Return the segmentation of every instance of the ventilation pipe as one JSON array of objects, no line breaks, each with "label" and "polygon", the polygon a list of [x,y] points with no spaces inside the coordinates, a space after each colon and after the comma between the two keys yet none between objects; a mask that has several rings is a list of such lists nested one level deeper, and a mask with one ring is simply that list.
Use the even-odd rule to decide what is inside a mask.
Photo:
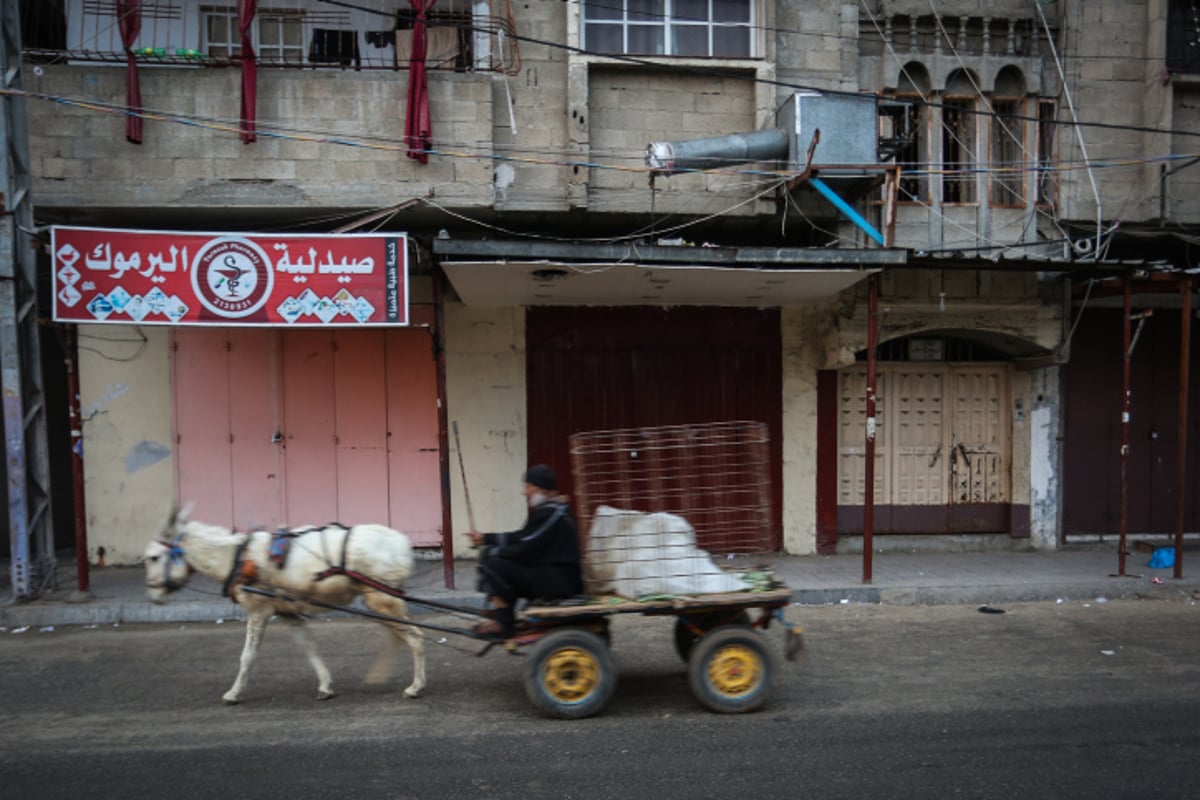
[{"label": "ventilation pipe", "polygon": [[655,174],[671,175],[686,171],[705,170],[754,162],[787,160],[789,153],[789,136],[783,129],[766,129],[759,131],[678,142],[653,142],[648,145],[646,153],[646,164]]}]

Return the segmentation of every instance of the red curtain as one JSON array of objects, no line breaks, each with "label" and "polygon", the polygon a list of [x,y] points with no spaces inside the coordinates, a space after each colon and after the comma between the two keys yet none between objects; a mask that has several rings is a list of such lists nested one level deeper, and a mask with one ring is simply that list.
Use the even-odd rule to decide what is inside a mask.
[{"label": "red curtain", "polygon": [[258,0],[238,0],[238,23],[241,36],[241,71],[242,79],[241,120],[240,125],[242,142],[247,143],[256,141],[256,75],[257,71],[256,58],[252,36],[252,27]]},{"label": "red curtain", "polygon": [[141,0],[117,0],[116,5],[119,29],[127,58],[127,104],[126,139],[132,143],[141,144],[143,122],[141,117],[142,105],[136,59],[132,47],[140,34],[141,24]]},{"label": "red curtain", "polygon": [[408,148],[407,156],[422,163],[428,163],[428,152],[432,147],[431,123],[429,106],[426,69],[426,14],[435,4],[437,0],[409,0],[416,16],[413,23],[405,129],[405,143]]}]

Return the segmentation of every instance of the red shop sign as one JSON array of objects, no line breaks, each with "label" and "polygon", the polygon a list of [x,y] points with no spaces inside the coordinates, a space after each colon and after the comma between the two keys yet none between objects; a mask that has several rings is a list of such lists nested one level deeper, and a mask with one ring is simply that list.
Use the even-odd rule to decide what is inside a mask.
[{"label": "red shop sign", "polygon": [[54,320],[70,322],[177,325],[359,326],[408,325],[407,240],[405,235],[272,235],[221,233],[159,232],[53,226]]}]

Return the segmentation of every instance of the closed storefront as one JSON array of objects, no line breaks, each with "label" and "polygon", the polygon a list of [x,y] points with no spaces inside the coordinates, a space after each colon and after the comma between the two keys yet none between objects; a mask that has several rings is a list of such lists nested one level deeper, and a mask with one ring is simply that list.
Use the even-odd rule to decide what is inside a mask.
[{"label": "closed storefront", "polygon": [[[1011,479],[1010,368],[1007,364],[880,364],[877,379],[874,530],[878,533],[972,533],[1013,532]],[[866,419],[866,368],[858,365],[837,372],[837,496],[839,533],[862,533],[863,527]]]},{"label": "closed storefront", "polygon": [[[561,475],[569,472],[568,438],[576,431],[743,420],[761,421],[769,425],[772,486],[772,547],[780,548],[781,424],[781,360],[778,310],[727,308],[572,308],[532,307],[526,311],[529,459],[557,464]],[[570,490],[569,478],[564,477],[565,489]]]},{"label": "closed storefront", "polygon": [[441,501],[439,487],[435,368],[429,330],[420,328],[343,330],[182,329],[173,334],[173,383],[179,498],[195,501],[200,518],[241,528],[330,522],[381,522],[405,531],[419,547],[441,544]]}]

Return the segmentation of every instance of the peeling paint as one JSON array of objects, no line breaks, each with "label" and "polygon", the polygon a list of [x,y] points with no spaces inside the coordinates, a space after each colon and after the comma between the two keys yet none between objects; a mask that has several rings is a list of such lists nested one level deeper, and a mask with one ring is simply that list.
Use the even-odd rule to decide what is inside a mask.
[{"label": "peeling paint", "polygon": [[143,440],[137,444],[127,452],[124,458],[124,466],[127,474],[132,474],[148,467],[170,456],[171,450],[160,443]]},{"label": "peeling paint", "polygon": [[126,384],[108,384],[104,394],[93,402],[84,415],[85,419],[89,419],[106,410],[112,402],[128,393],[129,389]]},{"label": "peeling paint", "polygon": [[1056,549],[1058,542],[1059,512],[1059,446],[1060,426],[1056,375],[1049,370],[1039,370],[1034,381],[1035,402],[1029,416],[1031,432],[1030,473],[1031,537],[1033,546],[1038,549]]}]

